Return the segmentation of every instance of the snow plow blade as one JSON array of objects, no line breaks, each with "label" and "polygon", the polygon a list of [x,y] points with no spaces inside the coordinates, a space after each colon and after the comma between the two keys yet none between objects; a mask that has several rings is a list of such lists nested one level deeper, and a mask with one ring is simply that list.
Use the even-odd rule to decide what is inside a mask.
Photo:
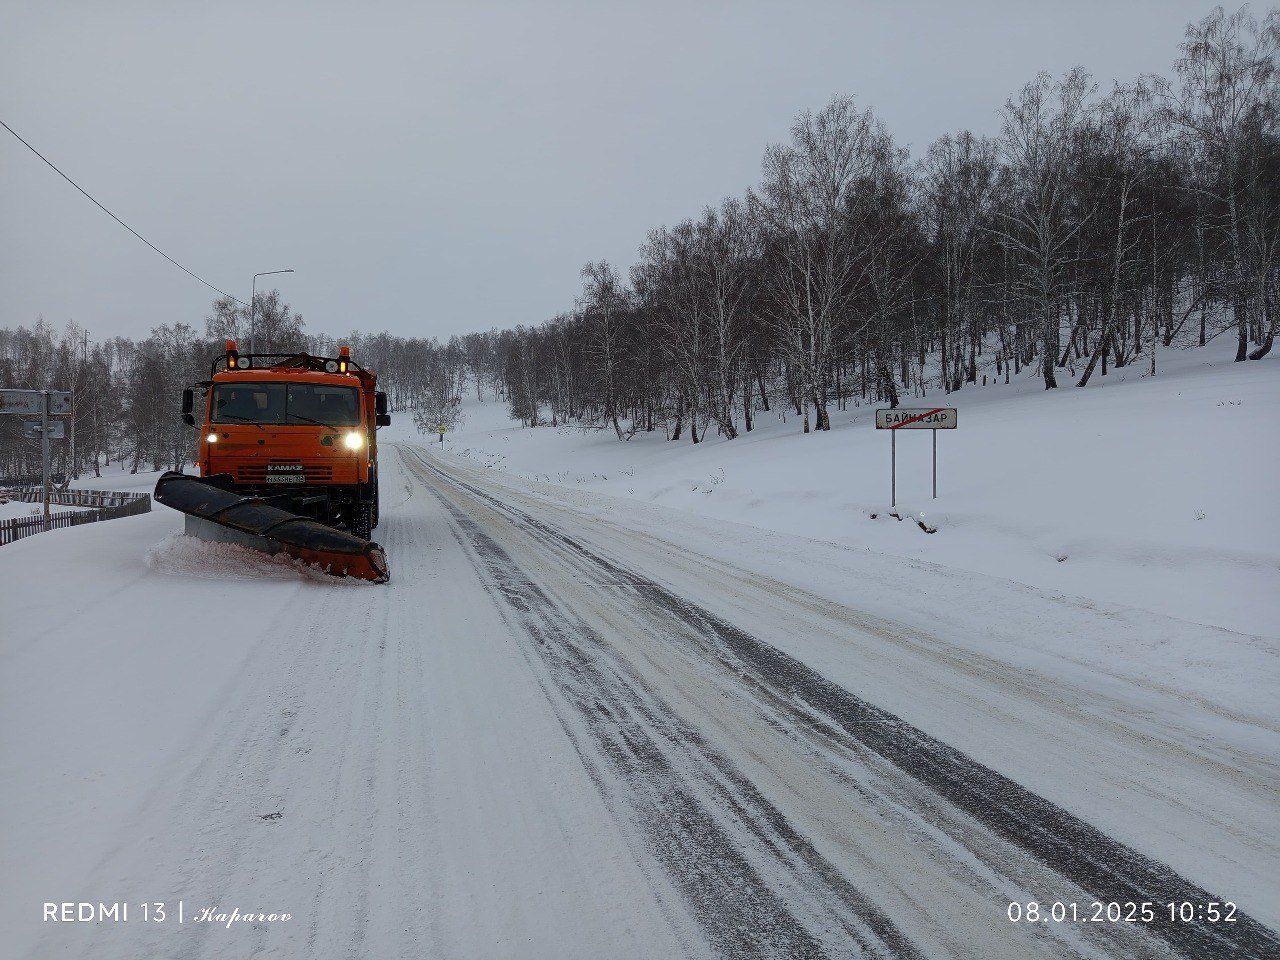
[{"label": "snow plow blade", "polygon": [[159,477],[154,493],[155,501],[186,514],[186,533],[207,540],[237,543],[272,554],[281,553],[319,567],[333,576],[347,576],[382,583],[389,581],[389,569],[383,549],[378,544],[270,505],[266,498],[242,495],[222,488],[204,479],[170,471]]}]

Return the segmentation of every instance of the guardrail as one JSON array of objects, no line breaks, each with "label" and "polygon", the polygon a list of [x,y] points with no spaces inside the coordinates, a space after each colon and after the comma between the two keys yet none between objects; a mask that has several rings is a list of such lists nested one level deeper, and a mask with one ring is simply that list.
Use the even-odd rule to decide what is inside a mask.
[{"label": "guardrail", "polygon": [[[50,502],[63,506],[74,506],[86,508],[78,511],[52,514],[47,523],[43,516],[21,517],[0,522],[0,546],[40,532],[151,512],[151,498],[149,494],[77,489],[51,492]],[[42,502],[42,491],[37,489],[4,490],[5,497],[23,502],[36,503]]]}]

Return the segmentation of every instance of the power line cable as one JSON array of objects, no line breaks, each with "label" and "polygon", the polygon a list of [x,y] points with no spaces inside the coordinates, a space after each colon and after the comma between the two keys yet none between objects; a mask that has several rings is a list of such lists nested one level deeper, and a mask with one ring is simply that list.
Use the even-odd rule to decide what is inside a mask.
[{"label": "power line cable", "polygon": [[162,251],[118,217],[81,187],[2,120],[0,124],[20,142],[100,209],[154,251],[194,279],[225,297],[229,298],[242,306],[249,306],[234,296],[226,293],[193,272]]}]

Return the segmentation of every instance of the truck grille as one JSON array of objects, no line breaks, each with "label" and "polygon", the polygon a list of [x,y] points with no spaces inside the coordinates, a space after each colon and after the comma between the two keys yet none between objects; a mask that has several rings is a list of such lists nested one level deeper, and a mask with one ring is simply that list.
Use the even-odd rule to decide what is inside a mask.
[{"label": "truck grille", "polygon": [[[301,461],[302,473],[306,484],[320,483],[325,484],[333,481],[333,467],[331,463],[325,462],[318,463]],[[236,467],[236,478],[238,482],[248,484],[261,484],[266,483],[267,473],[267,464],[251,464]]]}]

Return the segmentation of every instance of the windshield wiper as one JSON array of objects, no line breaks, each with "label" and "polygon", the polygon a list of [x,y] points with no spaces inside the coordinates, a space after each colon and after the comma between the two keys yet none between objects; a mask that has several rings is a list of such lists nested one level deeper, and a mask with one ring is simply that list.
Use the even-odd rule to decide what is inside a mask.
[{"label": "windshield wiper", "polygon": [[341,428],[339,426],[291,412],[287,415],[289,418],[296,419],[323,426],[338,432]]},{"label": "windshield wiper", "polygon": [[233,414],[229,414],[219,411],[218,416],[223,419],[229,419],[252,424],[260,429],[265,431],[265,427],[253,419]]}]

